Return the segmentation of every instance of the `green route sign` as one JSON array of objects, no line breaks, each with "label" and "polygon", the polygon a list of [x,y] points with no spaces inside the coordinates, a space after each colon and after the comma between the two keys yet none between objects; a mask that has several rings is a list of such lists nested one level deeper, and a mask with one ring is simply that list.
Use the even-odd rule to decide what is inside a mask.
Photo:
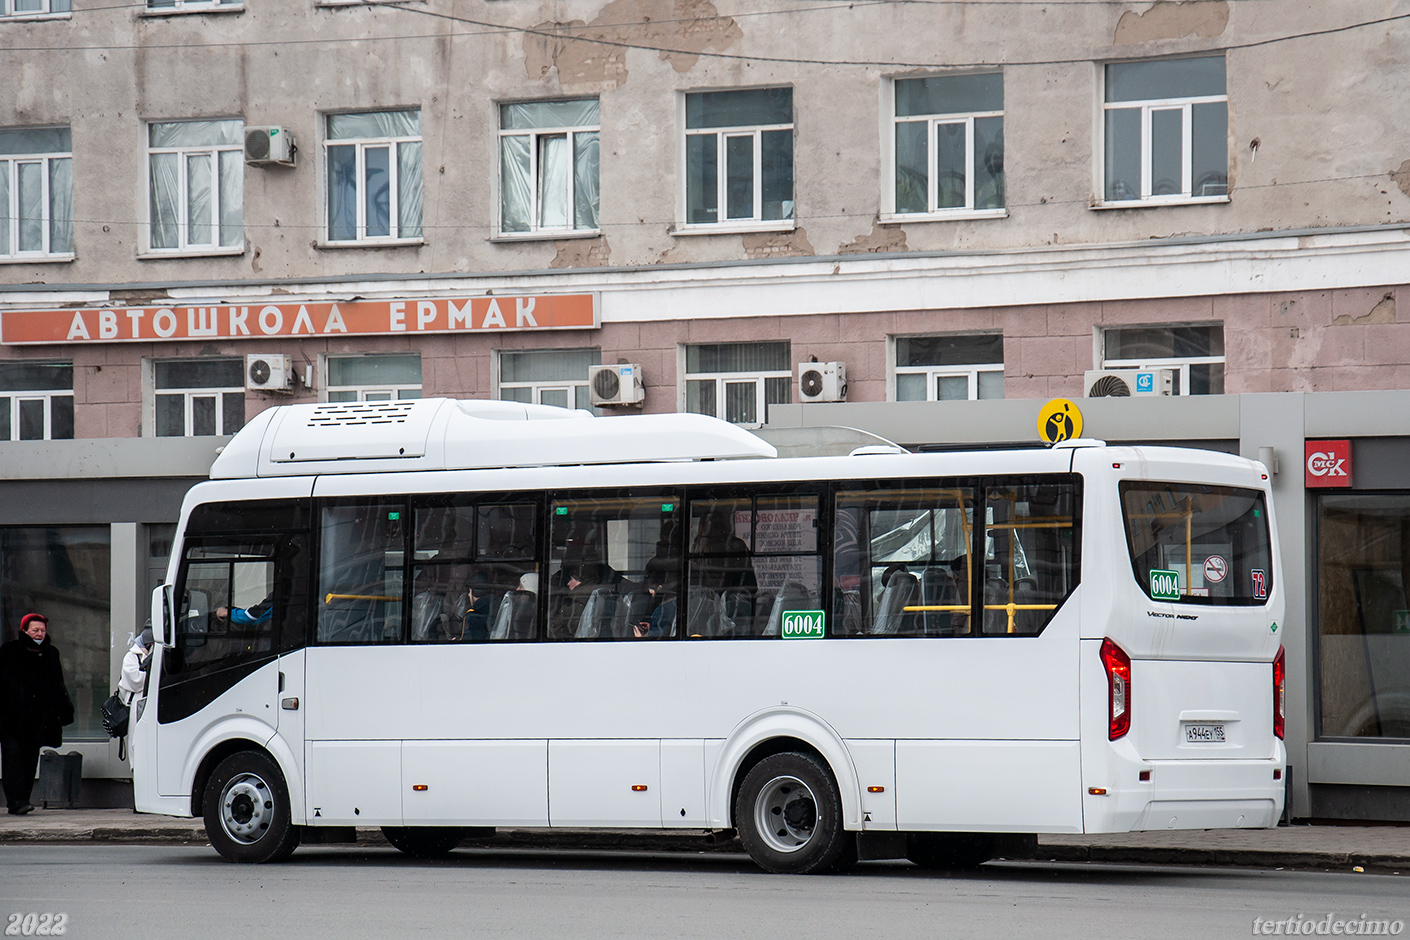
[{"label": "green route sign", "polygon": [[1179,582],[1179,572],[1172,570],[1151,569],[1150,573],[1151,597],[1158,600],[1177,600],[1181,597]]},{"label": "green route sign", "polygon": [[783,638],[809,638],[816,639],[824,637],[824,612],[820,610],[812,611],[787,611],[782,614],[781,623],[781,634]]}]

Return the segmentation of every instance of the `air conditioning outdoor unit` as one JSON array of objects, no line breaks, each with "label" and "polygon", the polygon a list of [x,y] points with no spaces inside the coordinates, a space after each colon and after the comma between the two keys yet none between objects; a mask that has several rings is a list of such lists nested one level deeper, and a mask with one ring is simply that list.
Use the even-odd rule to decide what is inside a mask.
[{"label": "air conditioning outdoor unit", "polygon": [[287,391],[293,389],[294,375],[290,356],[277,354],[248,354],[246,358],[246,388],[255,391]]},{"label": "air conditioning outdoor unit", "polygon": [[246,127],[244,148],[245,162],[250,165],[259,166],[273,164],[291,167],[295,165],[297,149],[293,136],[286,128],[278,126]]},{"label": "air conditioning outdoor unit", "polygon": [[589,367],[589,381],[591,404],[599,405],[642,404],[645,396],[640,364],[617,364],[593,366]]},{"label": "air conditioning outdoor unit", "polygon": [[838,402],[845,401],[847,390],[845,362],[804,362],[798,364],[800,397],[803,402]]},{"label": "air conditioning outdoor unit", "polygon": [[1164,368],[1160,369],[1116,369],[1087,371],[1084,375],[1084,398],[1110,397],[1127,397],[1168,396],[1172,394],[1174,369]]}]

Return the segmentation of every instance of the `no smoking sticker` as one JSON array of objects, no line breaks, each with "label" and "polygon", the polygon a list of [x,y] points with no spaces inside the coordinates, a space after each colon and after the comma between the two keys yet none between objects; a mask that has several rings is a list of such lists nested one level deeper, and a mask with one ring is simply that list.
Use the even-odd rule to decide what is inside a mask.
[{"label": "no smoking sticker", "polygon": [[1204,580],[1210,583],[1218,583],[1224,581],[1228,573],[1228,563],[1221,555],[1211,555],[1206,558],[1203,566]]}]

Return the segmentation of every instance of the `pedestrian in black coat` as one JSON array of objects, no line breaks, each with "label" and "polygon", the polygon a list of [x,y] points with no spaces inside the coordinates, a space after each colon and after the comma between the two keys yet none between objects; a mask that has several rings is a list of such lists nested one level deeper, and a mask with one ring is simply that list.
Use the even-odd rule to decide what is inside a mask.
[{"label": "pedestrian in black coat", "polygon": [[9,814],[22,815],[35,809],[29,802],[41,747],[59,747],[62,743],[62,727],[74,721],[74,708],[63,679],[60,656],[47,634],[47,618],[41,614],[29,613],[22,618],[20,636],[0,646],[0,768]]}]

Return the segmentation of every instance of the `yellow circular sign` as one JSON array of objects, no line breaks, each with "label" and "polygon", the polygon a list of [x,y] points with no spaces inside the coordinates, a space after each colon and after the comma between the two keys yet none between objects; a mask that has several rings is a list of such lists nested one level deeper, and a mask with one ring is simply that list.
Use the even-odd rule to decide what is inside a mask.
[{"label": "yellow circular sign", "polygon": [[1040,438],[1047,443],[1055,443],[1080,437],[1083,429],[1083,419],[1080,411],[1075,403],[1067,399],[1057,398],[1047,402],[1039,412],[1037,427]]}]

